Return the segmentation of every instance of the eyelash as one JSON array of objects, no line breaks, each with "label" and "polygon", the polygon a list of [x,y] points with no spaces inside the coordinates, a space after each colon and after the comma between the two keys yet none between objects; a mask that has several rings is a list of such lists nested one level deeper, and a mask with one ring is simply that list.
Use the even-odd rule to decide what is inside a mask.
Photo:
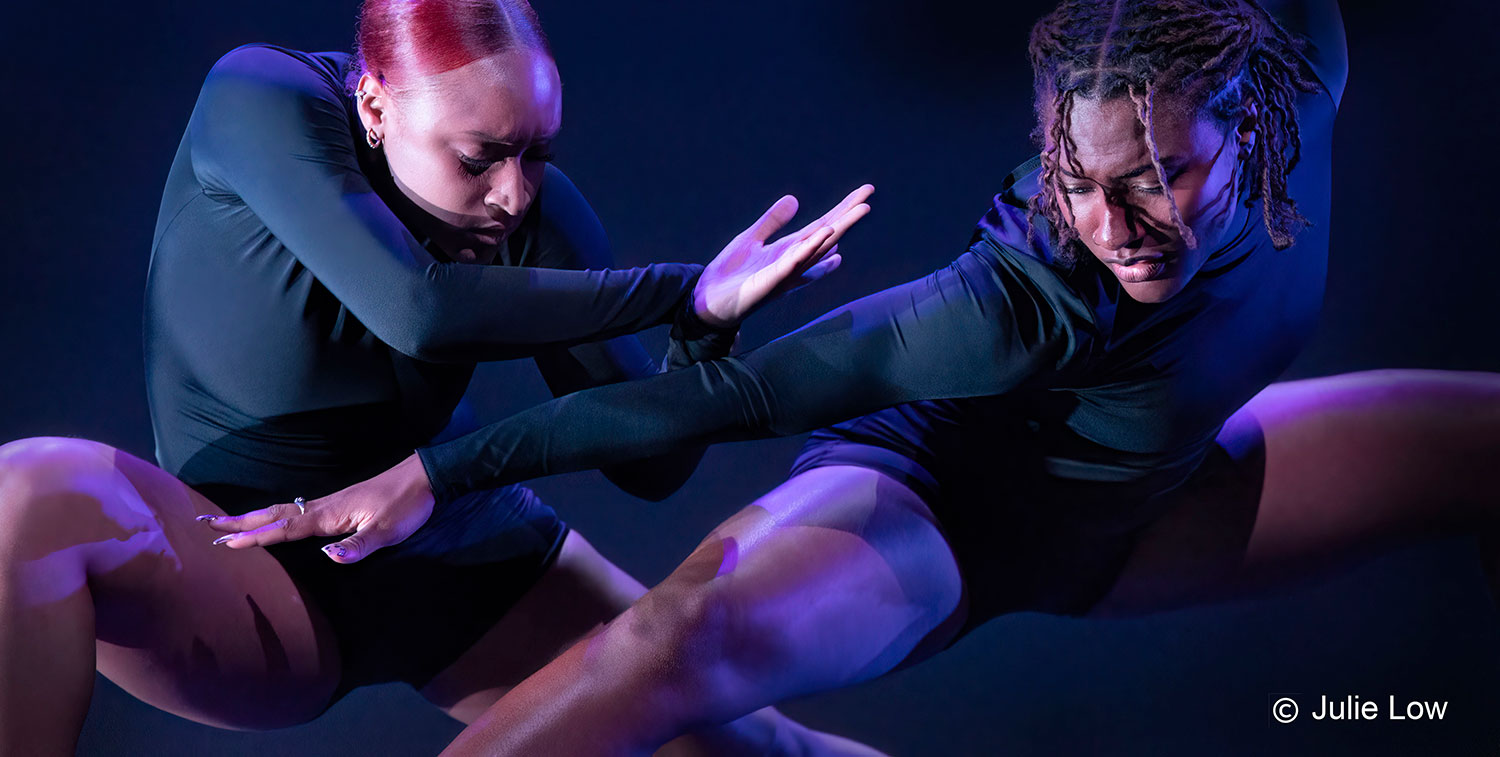
[{"label": "eyelash", "polygon": [[[1153,196],[1163,194],[1163,187],[1159,185],[1151,186],[1137,186],[1131,188],[1136,191]],[[1084,186],[1082,187],[1064,187],[1064,193],[1071,195],[1082,195],[1090,193],[1093,188]]]},{"label": "eyelash", "polygon": [[[496,161],[489,161],[470,157],[461,153],[458,157],[464,173],[471,177],[478,177],[487,171]],[[540,153],[529,152],[523,153],[522,158],[527,160],[546,163],[554,161],[555,157],[552,152]]]}]

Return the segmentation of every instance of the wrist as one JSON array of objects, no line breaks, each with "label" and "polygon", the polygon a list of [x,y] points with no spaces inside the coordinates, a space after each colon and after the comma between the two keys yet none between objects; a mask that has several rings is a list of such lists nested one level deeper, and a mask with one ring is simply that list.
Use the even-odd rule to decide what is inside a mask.
[{"label": "wrist", "polygon": [[699,305],[694,293],[690,293],[688,297],[688,306],[686,310],[686,317],[708,329],[738,329],[738,322],[726,322],[717,318],[704,306]]},{"label": "wrist", "polygon": [[690,292],[683,308],[679,312],[672,325],[664,370],[680,369],[699,362],[727,357],[736,343],[739,331],[738,324],[726,327],[719,327],[703,319],[695,306],[694,297]]},{"label": "wrist", "polygon": [[400,482],[403,492],[418,493],[423,491],[432,498],[434,505],[449,501],[457,496],[456,492],[449,491],[444,485],[442,479],[437,474],[439,467],[438,461],[429,457],[432,453],[432,447],[418,448],[414,453],[401,461],[393,470],[401,477]]},{"label": "wrist", "polygon": [[701,306],[695,290],[689,292],[686,298],[685,306],[680,312],[673,326],[674,338],[680,332],[687,339],[696,339],[716,332],[734,334],[739,330],[740,322],[725,322],[716,318],[705,308]]}]

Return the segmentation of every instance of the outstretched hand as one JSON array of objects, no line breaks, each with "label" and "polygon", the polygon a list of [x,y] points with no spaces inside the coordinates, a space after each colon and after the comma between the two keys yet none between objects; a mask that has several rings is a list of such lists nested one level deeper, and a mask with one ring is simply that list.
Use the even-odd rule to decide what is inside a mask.
[{"label": "outstretched hand", "polygon": [[226,533],[213,542],[234,549],[264,546],[318,536],[323,537],[349,535],[339,541],[324,546],[322,551],[338,563],[354,563],[380,548],[400,543],[423,525],[433,513],[434,496],[419,457],[412,455],[385,472],[335,493],[303,504],[278,504],[238,516],[198,516],[213,529]]},{"label": "outstretched hand", "polygon": [[694,290],[695,314],[708,325],[723,328],[736,326],[758,307],[786,293],[818,279],[836,269],[842,260],[836,246],[841,236],[871,209],[865,202],[875,190],[872,185],[864,185],[853,191],[831,210],[798,231],[771,242],[766,241],[796,215],[798,203],[794,196],[784,196],[771,206],[756,223],[734,238],[705,268]]}]

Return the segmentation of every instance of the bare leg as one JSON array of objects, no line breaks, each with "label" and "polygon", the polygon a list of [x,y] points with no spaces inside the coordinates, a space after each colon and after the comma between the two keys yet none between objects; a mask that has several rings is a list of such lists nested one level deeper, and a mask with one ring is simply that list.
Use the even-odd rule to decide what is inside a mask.
[{"label": "bare leg", "polygon": [[264,551],[231,551],[210,545],[214,534],[193,521],[195,515],[223,511],[155,466],[108,446],[78,439],[37,437],[0,446],[0,755],[71,755],[90,699],[94,668],[146,703],[199,722],[229,728],[269,728],[307,721],[325,709],[338,678],[338,653],[321,615],[306,604],[280,565]]},{"label": "bare leg", "polygon": [[[1137,546],[1113,591],[1093,609],[1094,616],[1122,616],[1259,593],[1388,548],[1446,534],[1478,533],[1492,549],[1500,522],[1500,497],[1493,481],[1500,458],[1500,374],[1421,371],[1378,371],[1283,383],[1265,389],[1231,419],[1219,439],[1236,459],[1233,472],[1206,477],[1189,487],[1174,510],[1151,528]],[[1491,582],[1500,575],[1491,553]]]},{"label": "bare leg", "polygon": [[920,646],[947,640],[961,592],[957,566],[924,504],[908,489],[879,474],[861,468],[828,467],[798,475],[715,529],[677,570],[596,635],[571,648],[506,695],[457,739],[444,754],[588,755],[647,754],[682,733],[731,720],[781,699],[862,681],[892,669]]},{"label": "bare leg", "polygon": [[[529,590],[482,639],[420,690],[423,696],[463,723],[471,723],[508,691],[577,642],[595,633],[647,592],[644,586],[599,554],[577,531],[568,534],[557,561],[534,587]],[[869,750],[833,735],[817,733],[793,722],[769,706],[733,722],[678,738],[661,749],[662,755],[756,756],[789,752],[807,756],[831,754],[874,754]]]}]

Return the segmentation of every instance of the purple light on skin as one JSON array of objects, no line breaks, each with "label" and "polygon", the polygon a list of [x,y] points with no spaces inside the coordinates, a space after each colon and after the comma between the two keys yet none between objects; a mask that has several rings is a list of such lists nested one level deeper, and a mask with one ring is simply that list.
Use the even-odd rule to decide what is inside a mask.
[{"label": "purple light on skin", "polygon": [[182,571],[181,561],[167,541],[165,534],[158,530],[142,530],[122,539],[107,539],[69,546],[21,563],[18,569],[21,607],[32,607],[56,603],[86,589],[90,571],[77,571],[71,566],[86,565],[96,574],[109,573],[142,554],[151,554],[170,560],[172,569]]},{"label": "purple light on skin", "polygon": [[715,578],[726,575],[734,570],[739,560],[739,552],[737,542],[734,538],[726,538],[721,541],[723,552],[723,557],[720,565],[715,575]]}]

